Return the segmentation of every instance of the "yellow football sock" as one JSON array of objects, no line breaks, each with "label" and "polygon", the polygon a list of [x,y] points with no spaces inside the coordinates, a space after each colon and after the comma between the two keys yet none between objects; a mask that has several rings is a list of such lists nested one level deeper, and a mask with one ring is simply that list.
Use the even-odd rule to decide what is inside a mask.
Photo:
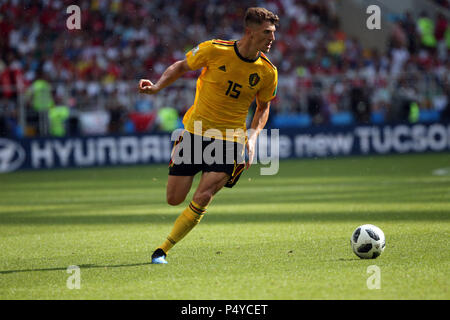
[{"label": "yellow football sock", "polygon": [[171,232],[165,241],[160,247],[166,254],[171,248],[188,234],[201,220],[203,216],[206,211],[206,207],[201,206],[192,201],[189,205],[180,215],[176,220]]}]

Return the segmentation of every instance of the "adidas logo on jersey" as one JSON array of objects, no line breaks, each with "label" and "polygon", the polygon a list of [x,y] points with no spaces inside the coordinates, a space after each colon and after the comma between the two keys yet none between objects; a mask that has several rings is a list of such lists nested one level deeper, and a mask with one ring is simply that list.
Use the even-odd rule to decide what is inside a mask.
[{"label": "adidas logo on jersey", "polygon": [[223,65],[218,68],[218,69],[222,71],[226,72],[226,68],[225,65]]}]

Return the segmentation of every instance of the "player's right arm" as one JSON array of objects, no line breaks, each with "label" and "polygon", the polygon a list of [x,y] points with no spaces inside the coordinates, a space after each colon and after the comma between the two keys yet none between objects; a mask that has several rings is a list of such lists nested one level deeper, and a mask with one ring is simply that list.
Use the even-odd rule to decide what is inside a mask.
[{"label": "player's right arm", "polygon": [[171,84],[186,73],[186,72],[191,71],[186,59],[180,60],[174,63],[166,69],[158,81],[154,85],[150,80],[146,79],[141,79],[139,83],[139,92],[147,94],[155,94],[164,88]]},{"label": "player's right arm", "polygon": [[214,56],[212,40],[206,41],[200,44],[188,52],[185,59],[176,62],[166,69],[166,70],[156,84],[154,84],[149,80],[145,79],[141,79],[139,83],[139,89],[141,93],[154,94],[158,92],[162,89],[168,86],[188,71],[199,69],[208,65],[209,59]]}]

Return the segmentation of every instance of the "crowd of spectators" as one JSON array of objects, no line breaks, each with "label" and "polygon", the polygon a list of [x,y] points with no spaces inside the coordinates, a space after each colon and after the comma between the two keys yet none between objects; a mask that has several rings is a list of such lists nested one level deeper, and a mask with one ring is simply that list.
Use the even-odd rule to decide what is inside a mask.
[{"label": "crowd of spectators", "polygon": [[[77,3],[81,9],[81,29],[68,30],[66,23],[69,16],[65,9],[73,3],[65,0],[7,0],[0,3],[0,116],[4,119],[2,136],[8,130],[18,135],[21,131],[11,129],[20,119],[18,104],[23,102],[27,111],[27,123],[32,124],[39,118],[25,93],[38,78],[44,78],[50,84],[55,105],[67,106],[73,118],[78,118],[79,113],[100,111],[108,113],[108,130],[118,132],[138,130],[145,131],[158,129],[156,113],[163,107],[174,108],[181,118],[194,100],[194,80],[199,72],[191,72],[181,81],[156,97],[142,96],[137,93],[137,83],[140,78],[157,80],[164,70],[199,42],[214,38],[227,39],[238,39],[242,32],[242,19],[246,8],[250,6],[263,6],[277,13],[281,19],[274,46],[268,56],[278,68],[280,81],[277,98],[272,104],[271,120],[283,115],[304,114],[310,118],[310,124],[323,125],[334,123],[335,115],[350,114],[350,121],[362,123],[380,123],[388,121],[418,121],[418,117],[412,117],[412,106],[425,110],[435,110],[441,118],[449,117],[450,49],[450,25],[446,16],[428,17],[425,12],[416,18],[409,13],[396,17],[385,52],[371,48],[363,48],[357,38],[349,36],[341,30],[334,0],[254,0],[243,2],[238,0],[178,1],[153,0],[149,1],[125,0],[82,0]],[[43,128],[22,128],[23,135],[43,134]],[[70,133],[77,134],[80,127],[75,123]]]}]

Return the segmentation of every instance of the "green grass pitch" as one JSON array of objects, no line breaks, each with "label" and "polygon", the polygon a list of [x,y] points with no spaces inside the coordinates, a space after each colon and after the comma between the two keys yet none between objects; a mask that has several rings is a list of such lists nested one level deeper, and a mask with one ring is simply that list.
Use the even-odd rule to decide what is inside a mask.
[{"label": "green grass pitch", "polygon": [[[260,176],[259,166],[252,166],[233,189],[223,189],[214,199],[201,223],[169,253],[167,265],[149,265],[151,253],[167,236],[176,218],[188,203],[172,208],[165,203],[165,188],[167,177],[167,166],[151,166],[23,172],[0,175],[0,299],[253,299],[449,299],[450,269],[450,153],[435,154],[357,157],[282,161],[277,176]],[[350,235],[357,226],[366,223],[378,225],[386,234],[386,250],[376,260],[361,260],[352,253],[349,243]],[[379,268],[380,289],[369,289],[367,283],[372,274],[367,270],[373,264]],[[80,289],[69,289],[67,284],[73,284],[67,269],[71,264],[79,267]]]}]

